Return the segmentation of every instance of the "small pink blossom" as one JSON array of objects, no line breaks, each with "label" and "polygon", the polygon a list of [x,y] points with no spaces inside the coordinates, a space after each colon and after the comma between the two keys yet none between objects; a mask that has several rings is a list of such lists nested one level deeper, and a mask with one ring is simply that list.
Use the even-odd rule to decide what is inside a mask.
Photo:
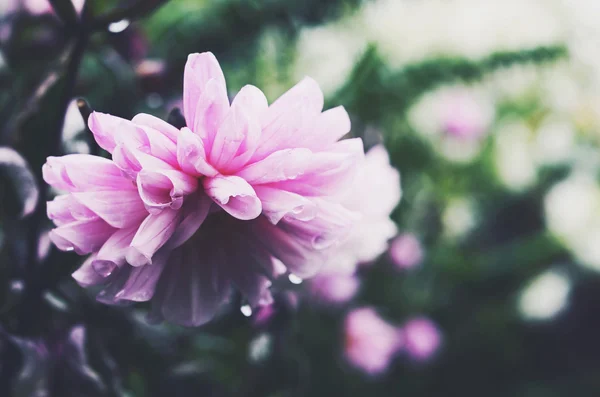
[{"label": "small pink blossom", "polygon": [[372,375],[381,374],[387,369],[394,356],[403,347],[403,336],[400,330],[381,319],[374,309],[366,307],[353,310],[347,316],[345,322],[345,355],[348,361],[354,366]]},{"label": "small pink blossom", "polygon": [[390,214],[398,204],[401,197],[400,176],[397,170],[390,165],[388,153],[382,145],[378,145],[369,150],[353,184],[352,193],[344,202],[346,207],[360,214],[361,218],[354,224],[347,239],[331,253],[330,258],[316,277],[310,280],[309,285],[311,293],[320,300],[331,303],[344,303],[354,296],[359,287],[359,280],[354,274],[358,265],[371,262],[387,250],[389,239],[393,237],[397,231],[395,224],[390,218]]},{"label": "small pink blossom", "polygon": [[456,89],[445,92],[439,105],[439,116],[441,120],[443,131],[451,136],[462,139],[477,139],[486,134],[491,122],[493,115],[493,110],[475,94],[466,90]]},{"label": "small pink blossom", "polygon": [[421,264],[424,256],[423,249],[419,240],[413,234],[407,233],[398,236],[390,244],[389,254],[392,261],[399,269],[409,269]]},{"label": "small pink blossom", "polygon": [[404,348],[412,359],[420,361],[426,360],[432,357],[437,351],[441,343],[441,335],[437,326],[430,320],[422,317],[421,317],[409,320],[403,327],[403,331],[405,342]]},{"label": "small pink blossom", "polygon": [[360,280],[355,274],[346,274],[326,273],[324,274],[320,274],[311,279],[309,285],[309,292],[313,297],[326,303],[345,303],[354,297],[360,286]]},{"label": "small pink blossom", "polygon": [[269,290],[270,280],[280,274],[279,262],[298,277],[309,277],[317,272],[333,247],[345,238],[357,215],[342,204],[363,157],[362,140],[356,139],[338,140],[350,130],[350,119],[341,106],[323,112],[323,94],[314,80],[307,77],[270,105],[262,92],[254,86],[244,86],[230,104],[223,72],[212,53],[190,54],[184,73],[183,109],[187,126],[180,130],[150,115],[138,114],[131,121],[96,112],[89,117],[88,124],[98,144],[112,155],[112,160],[86,155],[72,155],[49,158],[43,170],[45,180],[54,187],[68,192],[48,203],[48,214],[58,227],[51,232],[52,241],[61,249],[91,255],[73,276],[83,286],[102,285],[98,300],[113,304],[123,301],[152,301],[151,321],[165,320],[186,325],[198,325],[210,321],[235,286],[253,306],[269,304],[272,300]]}]

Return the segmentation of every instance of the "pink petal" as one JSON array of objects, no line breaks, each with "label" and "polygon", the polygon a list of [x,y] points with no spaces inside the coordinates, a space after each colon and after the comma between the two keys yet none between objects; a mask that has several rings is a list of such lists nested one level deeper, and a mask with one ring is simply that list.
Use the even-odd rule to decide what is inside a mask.
[{"label": "pink petal", "polygon": [[253,156],[253,160],[259,160],[275,151],[287,148],[298,147],[296,143],[305,132],[310,130],[321,111],[324,103],[323,95],[317,83],[313,79],[306,77],[276,100],[268,109],[262,118],[262,133],[259,146]]},{"label": "pink petal", "polygon": [[172,141],[176,143],[179,131],[176,127],[175,127],[159,118],[148,114],[141,113],[133,117],[132,122],[139,125],[149,127],[159,132]]},{"label": "pink petal", "polygon": [[84,287],[94,286],[102,283],[106,281],[105,277],[102,276],[95,271],[92,264],[95,259],[95,254],[91,254],[83,263],[72,275],[78,284]]},{"label": "pink petal", "polygon": [[115,136],[122,134],[124,129],[129,130],[129,121],[112,115],[98,112],[93,112],[88,119],[88,126],[94,135],[94,137],[99,146],[111,153],[116,145],[115,140]]},{"label": "pink petal", "polygon": [[342,105],[335,108],[327,110],[319,115],[312,129],[306,132],[303,136],[298,139],[297,145],[301,147],[306,147],[312,150],[324,150],[350,132],[351,128],[351,122],[348,114]]},{"label": "pink petal", "polygon": [[125,228],[130,226],[139,224],[148,214],[138,193],[132,189],[127,191],[111,191],[89,192],[80,192],[72,193],[72,196],[80,203],[104,220],[111,226],[118,228]]},{"label": "pink petal", "polygon": [[296,149],[286,149],[274,152],[264,159],[249,165],[235,174],[244,179],[249,183],[253,185],[271,183],[296,178],[304,173],[305,169],[309,167],[312,157],[311,151],[307,149],[300,148]]},{"label": "pink petal", "polygon": [[200,54],[190,54],[186,63],[184,73],[183,111],[188,127],[192,127],[196,125],[196,119],[198,116],[196,113],[197,105],[208,81],[213,79],[220,83],[223,87],[227,87],[223,73],[217,60],[213,54],[209,52],[205,52]]},{"label": "pink petal", "polygon": [[202,138],[207,153],[210,153],[217,131],[228,112],[229,108],[229,101],[225,86],[216,80],[212,79],[207,82],[204,90],[199,98],[195,112],[195,123],[191,126],[192,130]]},{"label": "pink petal", "polygon": [[363,161],[364,155],[362,143],[361,139],[358,138],[354,139],[348,139],[335,143],[328,152],[319,152],[313,154],[303,173],[295,179],[283,180],[277,183],[278,188],[296,193],[305,196],[335,196],[340,197],[346,194],[349,189],[353,187],[353,182],[357,175],[358,167],[356,165]]},{"label": "pink petal", "polygon": [[256,237],[271,254],[278,259],[293,273],[303,278],[314,276],[325,263],[326,257],[325,252],[313,248],[309,242],[304,241],[282,227],[273,225],[264,218],[260,217],[251,223],[252,235]]},{"label": "pink petal", "polygon": [[100,249],[92,262],[92,266],[96,272],[104,277],[110,276],[115,269],[124,265],[126,261],[125,258],[127,251],[134,236],[137,230],[137,227],[129,227],[131,228],[117,230],[104,244]]},{"label": "pink petal", "polygon": [[160,252],[155,256],[155,260],[152,264],[131,269],[128,279],[122,287],[120,291],[116,293],[115,299],[141,302],[150,300],[153,296],[155,291],[156,285],[163,271],[169,252]]},{"label": "pink petal", "polygon": [[258,146],[252,157],[253,162],[259,160],[278,150],[289,148],[301,147],[298,143],[311,130],[319,114],[312,109],[310,103],[304,102],[299,102],[288,108],[268,122],[263,121],[262,130]]},{"label": "pink petal", "polygon": [[168,244],[169,248],[175,248],[186,242],[190,237],[200,229],[200,227],[208,215],[213,202],[209,197],[204,194],[194,194],[187,197],[181,209],[182,216],[182,220],[176,230]]},{"label": "pink petal", "polygon": [[177,145],[177,157],[179,165],[183,171],[193,176],[214,176],[219,173],[207,162],[204,145],[201,138],[195,134],[188,128],[183,128],[180,133]]},{"label": "pink petal", "polygon": [[227,251],[227,259],[225,263],[229,271],[228,274],[232,281],[249,303],[253,307],[261,306],[271,304],[273,301],[269,288],[272,283],[266,276],[272,266],[271,257],[268,252],[252,242],[246,235],[237,233],[229,238],[231,249]]},{"label": "pink petal", "polygon": [[101,219],[94,219],[87,221],[79,221],[64,225],[52,230],[49,235],[54,244],[60,249],[65,251],[69,251],[73,250],[80,255],[90,253],[98,250],[116,230]]},{"label": "pink petal", "polygon": [[253,219],[259,216],[262,210],[261,203],[251,185],[242,178],[235,176],[216,176],[216,177],[204,179],[203,184],[207,195],[211,198],[228,213],[238,219],[245,220]]},{"label": "pink petal", "polygon": [[158,171],[142,170],[137,176],[137,181],[139,194],[143,202],[152,213],[152,209],[161,209],[167,207],[175,209],[179,209],[183,203],[184,196],[191,194],[197,189],[197,179],[177,170],[162,170]]},{"label": "pink petal", "polygon": [[64,195],[60,195],[54,198],[54,200],[47,202],[47,212],[48,218],[52,220],[58,227],[73,222],[97,219],[99,216],[83,205],[70,194],[66,194]]},{"label": "pink petal", "polygon": [[290,108],[294,108],[300,103],[307,103],[309,110],[313,113],[320,113],[324,104],[324,99],[323,94],[317,82],[313,79],[309,77],[305,77],[298,83],[275,101],[269,108],[263,126],[268,124],[274,120],[280,117],[280,115],[287,112]]},{"label": "pink petal", "polygon": [[188,326],[199,326],[212,319],[220,306],[229,294],[229,283],[220,264],[221,256],[219,242],[206,237],[206,239],[191,239],[185,244],[171,252],[170,258],[156,287],[156,292],[152,301],[152,312],[149,316],[149,320],[153,322],[165,320],[178,324]]},{"label": "pink petal", "polygon": [[[226,117],[217,132],[211,150],[210,157],[210,162],[215,168],[226,172],[233,169],[231,162],[235,159],[240,150],[244,155],[244,160],[238,161],[236,166],[248,160],[253,153],[248,153],[248,149],[256,145],[257,139],[260,135],[260,126],[257,118],[249,113],[240,105],[240,101],[234,102]],[[250,139],[251,145],[247,146],[247,139]]]},{"label": "pink petal", "polygon": [[126,256],[127,262],[133,266],[139,266],[151,263],[153,255],[164,245],[165,245],[176,229],[180,220],[180,214],[177,210],[166,209],[157,214],[150,214],[142,223],[132,241]]},{"label": "pink petal", "polygon": [[122,171],[126,175],[131,179],[135,179],[137,175],[142,169],[157,170],[171,170],[175,169],[174,166],[146,152],[146,153],[127,144],[118,144],[113,151],[113,161]]},{"label": "pink petal", "polygon": [[317,208],[316,216],[308,220],[303,220],[291,217],[285,218],[282,224],[286,231],[301,240],[314,249],[320,250],[332,247],[332,246],[345,240],[351,230],[354,223],[360,219],[361,215],[347,209],[339,203],[333,202],[318,198],[311,199]]},{"label": "pink petal", "polygon": [[128,179],[124,177],[120,169],[111,161],[102,157],[80,154],[73,154],[60,157],[48,157],[47,161],[42,168],[44,180],[49,184],[55,187],[72,192],[77,191],[120,190],[130,190],[135,188]]},{"label": "pink petal", "polygon": [[313,202],[299,195],[293,193],[262,185],[253,186],[256,193],[262,204],[263,214],[268,218],[271,223],[276,224],[284,217],[290,217],[302,220],[309,220],[315,217],[317,212],[317,207]]},{"label": "pink petal", "polygon": [[232,106],[238,105],[257,118],[257,120],[261,120],[268,108],[268,100],[260,89],[252,85],[244,85],[232,101]]}]

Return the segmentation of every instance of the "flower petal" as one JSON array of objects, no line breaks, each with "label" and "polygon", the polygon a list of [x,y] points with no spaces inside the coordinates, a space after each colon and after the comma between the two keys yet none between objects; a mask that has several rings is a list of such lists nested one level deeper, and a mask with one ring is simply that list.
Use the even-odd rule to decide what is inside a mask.
[{"label": "flower petal", "polygon": [[176,230],[168,244],[169,248],[175,248],[186,242],[193,234],[197,232],[208,215],[213,202],[209,197],[204,194],[194,194],[187,197],[181,209],[182,216],[182,220]]},{"label": "flower petal", "polygon": [[164,245],[165,245],[176,229],[180,220],[180,214],[177,210],[166,209],[157,214],[150,214],[142,223],[132,241],[126,256],[127,262],[133,266],[139,266],[151,263],[153,255]]},{"label": "flower petal", "polygon": [[159,132],[171,140],[176,143],[179,131],[177,128],[163,120],[154,116],[147,114],[141,113],[133,117],[132,122],[139,125],[149,127]]},{"label": "flower petal", "polygon": [[166,260],[169,254],[168,252],[160,252],[155,255],[155,259],[151,265],[142,266],[131,269],[128,279],[120,291],[114,297],[121,300],[135,301],[140,302],[150,300],[154,294],[156,286],[166,264]]},{"label": "flower petal", "polygon": [[207,82],[203,92],[198,101],[195,113],[195,123],[191,126],[192,130],[202,138],[207,153],[210,153],[218,129],[223,121],[229,110],[229,101],[225,86],[216,80],[212,79]]},{"label": "flower petal", "polygon": [[183,203],[184,196],[193,193],[197,188],[197,179],[177,170],[163,170],[157,171],[143,170],[137,174],[137,180],[139,195],[150,212],[157,212],[154,210],[168,207],[175,209],[179,209]]},{"label": "flower petal", "polygon": [[104,220],[111,226],[118,228],[125,228],[134,225],[139,224],[148,214],[138,193],[132,189],[125,191],[110,191],[88,192],[78,192],[72,193],[72,196],[80,203]]},{"label": "flower petal", "polygon": [[93,212],[73,197],[72,194],[66,194],[64,195],[60,195],[54,198],[54,200],[47,202],[47,212],[48,218],[52,220],[58,227],[73,222],[97,219],[98,215]]},{"label": "flower petal", "polygon": [[84,287],[87,287],[100,284],[106,281],[105,277],[102,276],[95,271],[92,264],[95,259],[95,254],[91,254],[82,264],[72,275],[78,284]]},{"label": "flower petal", "polygon": [[342,105],[321,113],[318,117],[313,127],[304,133],[297,143],[297,146],[306,147],[312,150],[322,150],[327,148],[350,132],[351,128],[351,122],[348,114]]},{"label": "flower petal", "polygon": [[306,168],[310,166],[312,155],[311,150],[301,148],[295,149],[286,149],[274,152],[264,159],[249,165],[235,174],[244,179],[249,183],[253,185],[264,184],[286,180],[294,179],[303,174]]},{"label": "flower petal", "polygon": [[124,265],[126,261],[125,256],[132,240],[137,231],[137,227],[129,227],[131,228],[117,230],[103,245],[95,256],[94,260],[92,262],[92,266],[96,272],[104,277],[110,276],[115,269]]},{"label": "flower petal", "polygon": [[49,237],[58,248],[64,251],[69,251],[73,250],[80,255],[97,251],[116,230],[100,218],[87,221],[78,221],[60,226],[50,232]]},{"label": "flower petal", "polygon": [[223,87],[227,87],[223,73],[217,60],[213,54],[209,52],[189,54],[184,73],[184,82],[183,105],[184,114],[188,127],[193,127],[196,123],[196,113],[197,105],[205,89],[207,82],[211,79],[218,81]]},{"label": "flower petal", "polygon": [[267,186],[259,185],[254,187],[257,195],[262,203],[263,213],[271,223],[276,224],[284,217],[288,218],[290,217],[303,220],[309,220],[315,217],[317,212],[317,207],[312,201],[299,195]]},{"label": "flower petal", "polygon": [[222,268],[218,264],[223,262],[224,255],[222,251],[223,247],[208,237],[204,239],[191,239],[180,247],[171,252],[171,255],[156,288],[156,292],[152,300],[152,311],[149,317],[149,321],[155,322],[165,320],[178,324],[188,326],[199,326],[211,320],[215,315],[218,309],[229,293],[229,284]]},{"label": "flower petal", "polygon": [[228,213],[238,219],[245,220],[253,219],[259,216],[262,210],[260,201],[251,185],[242,178],[235,176],[216,176],[216,177],[204,179],[203,183],[206,194],[211,198]]},{"label": "flower petal", "polygon": [[214,176],[219,173],[208,163],[204,146],[201,138],[192,132],[189,128],[186,127],[181,130],[177,144],[177,157],[179,165],[183,171],[193,176]]},{"label": "flower petal", "polygon": [[[212,146],[209,158],[212,165],[223,172],[230,172],[244,163],[250,158],[260,135],[260,126],[257,118],[251,114],[240,105],[240,101],[234,102],[217,132]],[[244,159],[238,159],[235,165],[231,163],[237,156],[241,149]]]},{"label": "flower petal", "polygon": [[60,157],[48,157],[47,161],[42,168],[44,180],[49,184],[57,188],[71,192],[80,191],[117,190],[119,191],[135,189],[135,187],[123,174],[119,168],[111,161],[101,157],[82,154],[73,154]]},{"label": "flower petal", "polygon": [[94,137],[99,146],[111,153],[116,145],[114,139],[114,135],[118,133],[119,125],[127,120],[107,114],[98,112],[92,112],[88,119],[88,126],[94,135]]}]

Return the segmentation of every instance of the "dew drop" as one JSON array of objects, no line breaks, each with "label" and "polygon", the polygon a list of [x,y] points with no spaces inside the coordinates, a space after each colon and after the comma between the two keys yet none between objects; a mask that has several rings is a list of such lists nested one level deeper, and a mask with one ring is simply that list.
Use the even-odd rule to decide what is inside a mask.
[{"label": "dew drop", "polygon": [[251,306],[246,304],[246,305],[241,306],[240,310],[242,314],[246,317],[250,317],[251,316],[253,312]]},{"label": "dew drop", "polygon": [[65,251],[68,252],[74,251],[74,247],[72,246],[65,248]]},{"label": "dew drop", "polygon": [[298,276],[294,274],[290,273],[288,276],[289,281],[293,284],[298,285],[302,283],[303,281],[303,279]]}]

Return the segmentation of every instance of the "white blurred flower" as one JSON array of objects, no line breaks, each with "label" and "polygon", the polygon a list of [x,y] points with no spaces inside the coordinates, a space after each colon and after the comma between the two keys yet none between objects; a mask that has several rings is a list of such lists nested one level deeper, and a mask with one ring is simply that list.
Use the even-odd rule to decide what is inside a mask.
[{"label": "white blurred flower", "polygon": [[511,190],[517,191],[521,191],[532,185],[537,180],[537,170],[530,139],[532,132],[528,126],[522,123],[514,122],[504,124],[496,133],[495,138],[494,155],[496,170],[498,176],[505,186]]},{"label": "white blurred flower", "polygon": [[518,306],[520,312],[523,317],[533,320],[545,320],[550,319],[558,314],[567,304],[568,296],[571,289],[571,281],[566,275],[559,271],[551,270],[540,275],[530,282],[521,294],[519,299]]},{"label": "white blurred flower", "polygon": [[346,82],[355,64],[366,47],[367,43],[360,31],[355,28],[352,23],[344,22],[337,22],[320,26],[303,28],[298,39],[296,60],[293,70],[294,78],[299,79],[307,75],[317,80],[325,95],[332,94]]},{"label": "white blurred flower", "polygon": [[477,217],[472,200],[465,197],[451,199],[444,210],[442,216],[442,222],[445,235],[451,238],[462,238],[476,226],[477,222]]},{"label": "white blurred flower", "polygon": [[573,253],[580,264],[600,272],[600,187],[594,177],[587,173],[577,172],[563,181],[556,184],[547,194],[544,200],[546,223],[548,229],[564,243]]},{"label": "white blurred flower", "polygon": [[544,121],[537,132],[534,148],[535,159],[538,165],[551,165],[565,163],[570,159],[573,152],[575,141],[575,132],[572,123],[566,120],[551,116]]},{"label": "white blurred flower", "polygon": [[445,54],[455,54],[476,58],[486,56],[492,51],[525,49],[560,42],[565,35],[560,12],[545,0],[515,0],[493,1],[469,0],[423,0],[419,1],[399,0],[379,0],[367,4],[363,9],[362,14],[367,37],[376,42],[393,65],[402,65],[434,55]]},{"label": "white blurred flower", "polygon": [[67,153],[81,153],[86,154],[90,152],[89,144],[77,136],[86,129],[86,125],[77,106],[76,100],[72,100],[68,107],[65,116],[62,133],[63,145]]}]

